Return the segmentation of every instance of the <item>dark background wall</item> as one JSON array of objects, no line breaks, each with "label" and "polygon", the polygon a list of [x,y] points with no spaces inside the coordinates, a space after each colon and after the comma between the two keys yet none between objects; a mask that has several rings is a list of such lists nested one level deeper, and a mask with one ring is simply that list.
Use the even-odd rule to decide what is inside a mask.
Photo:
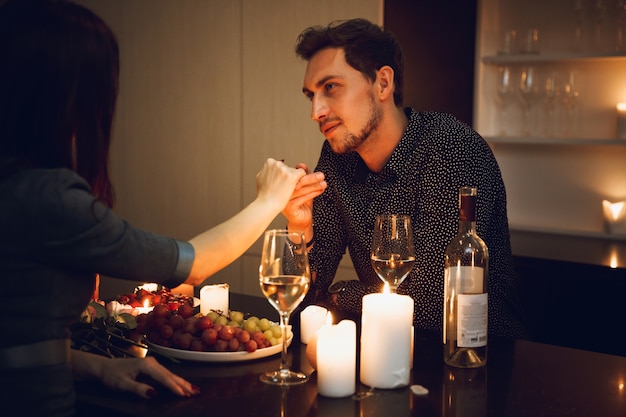
[{"label": "dark background wall", "polygon": [[405,105],[414,107],[418,110],[432,110],[448,112],[471,125],[472,119],[477,5],[476,0],[385,0],[384,13],[384,26],[396,35],[402,45],[405,56]]}]

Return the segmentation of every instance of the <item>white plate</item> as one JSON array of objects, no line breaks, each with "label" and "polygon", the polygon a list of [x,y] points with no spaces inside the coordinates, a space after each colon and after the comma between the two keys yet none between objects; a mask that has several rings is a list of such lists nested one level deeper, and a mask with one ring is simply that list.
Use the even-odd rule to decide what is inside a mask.
[{"label": "white plate", "polygon": [[[268,357],[276,354],[282,352],[282,343],[266,348],[258,349],[254,352],[250,353],[246,351],[228,352],[199,352],[165,347],[145,340],[150,350],[176,359],[192,361],[207,362],[233,362],[248,361]],[[290,345],[293,339],[293,334],[289,328],[288,333],[287,346]]]}]

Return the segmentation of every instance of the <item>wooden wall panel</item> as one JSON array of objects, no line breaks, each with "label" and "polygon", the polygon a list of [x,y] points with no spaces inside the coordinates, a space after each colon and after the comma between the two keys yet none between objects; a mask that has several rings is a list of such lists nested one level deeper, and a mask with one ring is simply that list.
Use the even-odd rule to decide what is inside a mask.
[{"label": "wooden wall panel", "polygon": [[[102,17],[116,33],[121,49],[120,95],[115,122],[112,155],[112,173],[118,197],[117,212],[137,226],[187,240],[196,234],[225,220],[251,202],[255,195],[255,175],[267,157],[284,158],[288,163],[305,162],[313,167],[318,157],[323,138],[309,117],[309,103],[300,93],[305,64],[295,57],[293,49],[297,35],[307,26],[358,16],[382,23],[382,0],[231,0],[188,0],[170,1],[132,0],[78,0]],[[256,266],[260,248],[258,243],[242,258],[206,282],[229,282],[232,291],[258,294]],[[132,289],[137,284],[106,277],[101,288],[104,296]],[[342,269],[346,275],[353,276],[350,262],[346,261]],[[274,223],[274,227],[283,227],[285,222],[281,215]]]}]

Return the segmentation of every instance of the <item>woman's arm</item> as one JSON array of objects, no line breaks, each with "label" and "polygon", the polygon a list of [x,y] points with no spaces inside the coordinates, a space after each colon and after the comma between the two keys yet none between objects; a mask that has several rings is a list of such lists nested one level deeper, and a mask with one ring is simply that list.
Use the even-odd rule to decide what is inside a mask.
[{"label": "woman's arm", "polygon": [[[190,240],[195,252],[195,257],[190,276],[185,283],[199,286],[206,278],[225,267],[243,254],[263,233],[274,219],[289,202],[298,182],[305,174],[304,170],[289,167],[282,162],[269,158],[263,168],[257,175],[257,196],[255,200],[233,217]],[[318,195],[323,192],[324,186],[318,185]]]}]

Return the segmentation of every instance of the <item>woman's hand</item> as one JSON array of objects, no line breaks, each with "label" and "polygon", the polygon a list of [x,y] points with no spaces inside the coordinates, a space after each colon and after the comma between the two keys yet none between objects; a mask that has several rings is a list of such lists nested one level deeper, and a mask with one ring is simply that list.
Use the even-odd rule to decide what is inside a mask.
[{"label": "woman's hand", "polygon": [[288,202],[301,177],[305,175],[305,170],[298,168],[293,168],[288,166],[283,162],[268,158],[263,167],[256,175],[257,193],[257,197],[260,201],[271,202],[278,207],[279,212]]},{"label": "woman's hand", "polygon": [[137,377],[141,374],[148,376],[167,388],[175,394],[182,397],[188,397],[199,394],[199,388],[173,373],[159,363],[154,357],[138,358],[119,358],[113,359],[85,352],[72,350],[72,363],[76,379],[98,379],[107,387],[114,390],[131,392],[148,399],[157,395],[157,391],[149,384],[137,381]]}]

